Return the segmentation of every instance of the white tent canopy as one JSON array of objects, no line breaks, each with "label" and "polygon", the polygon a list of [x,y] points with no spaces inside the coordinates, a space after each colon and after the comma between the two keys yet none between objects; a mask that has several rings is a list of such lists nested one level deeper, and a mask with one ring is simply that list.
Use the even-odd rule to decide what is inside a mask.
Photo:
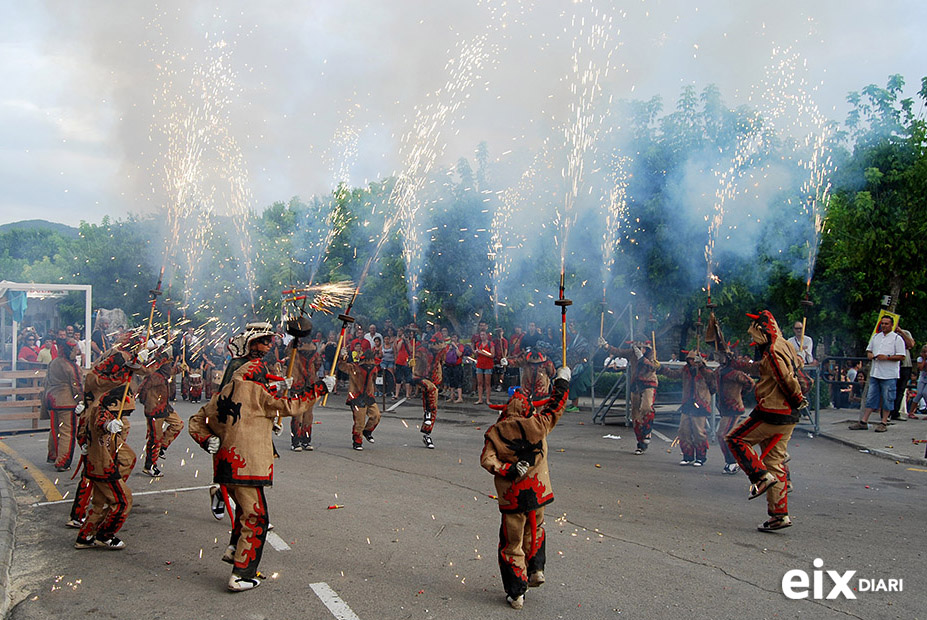
[{"label": "white tent canopy", "polygon": [[[91,324],[92,285],[69,284],[19,283],[3,280],[0,284],[0,298],[7,296],[8,291],[19,291],[26,292],[30,297],[36,294],[47,293],[51,296],[65,292],[78,291],[85,291],[85,325],[84,336],[88,345],[87,354],[83,356],[83,363],[86,368],[90,367],[89,345]],[[12,369],[16,371],[18,347],[19,324],[13,316],[12,327]],[[0,310],[0,325],[6,325],[6,310],[4,305]]]}]

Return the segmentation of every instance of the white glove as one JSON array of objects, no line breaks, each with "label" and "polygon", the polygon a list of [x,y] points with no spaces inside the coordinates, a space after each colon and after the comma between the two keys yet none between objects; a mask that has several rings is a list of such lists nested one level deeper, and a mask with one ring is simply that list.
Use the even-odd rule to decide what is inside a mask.
[{"label": "white glove", "polygon": [[109,421],[104,424],[104,429],[108,432],[112,434],[116,434],[120,432],[124,427],[124,423],[119,419],[114,419]]},{"label": "white glove", "polygon": [[218,452],[221,442],[220,438],[216,436],[210,436],[207,442],[206,447],[206,451],[211,454],[215,454]]},{"label": "white glove", "polygon": [[332,392],[335,388],[336,383],[336,379],[334,376],[328,375],[322,378],[322,382],[324,383],[327,392]]},{"label": "white glove", "polygon": [[142,365],[146,365],[150,357],[151,352],[148,348],[140,350],[136,356],[138,362]]},{"label": "white glove", "polygon": [[85,406],[83,402],[79,402],[75,407],[74,410],[75,414],[79,415],[85,410]]},{"label": "white glove", "polygon": [[599,348],[607,348],[608,346],[608,342],[603,338],[605,337],[599,337],[597,343]]},{"label": "white glove", "polygon": [[632,350],[637,359],[640,359],[643,355],[643,353],[639,347],[635,345]]},{"label": "white glove", "polygon": [[164,341],[156,338],[149,338],[146,342],[146,349],[151,350],[157,349],[162,345]]},{"label": "white glove", "polygon": [[555,374],[555,379],[563,379],[569,382],[571,379],[571,369],[567,366],[561,366],[557,371],[556,376]]},{"label": "white glove", "polygon": [[523,478],[527,474],[529,467],[529,463],[525,461],[520,461],[514,466],[518,474],[518,478]]},{"label": "white glove", "polygon": [[275,388],[278,393],[282,393],[292,387],[293,381],[293,377],[287,377],[285,380],[277,381],[272,384]]},{"label": "white glove", "polygon": [[89,448],[89,442],[86,443],[86,444],[78,446],[81,454],[85,456],[88,452]]},{"label": "white glove", "polygon": [[503,367],[507,367],[509,363],[507,358],[503,357],[500,362],[500,365]]},{"label": "white glove", "polygon": [[275,417],[273,424],[273,431],[276,436],[280,436],[283,430],[283,426],[281,422],[279,417]]}]

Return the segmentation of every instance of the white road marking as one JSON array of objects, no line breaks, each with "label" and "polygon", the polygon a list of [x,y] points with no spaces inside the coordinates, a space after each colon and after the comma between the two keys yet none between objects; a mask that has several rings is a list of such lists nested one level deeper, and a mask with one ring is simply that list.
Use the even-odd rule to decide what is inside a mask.
[{"label": "white road marking", "polygon": [[337,620],[359,620],[359,618],[350,608],[331,588],[326,582],[309,584],[312,589]]},{"label": "white road marking", "polygon": [[404,397],[398,401],[390,406],[390,407],[386,409],[387,412],[391,412],[393,411],[399,406],[405,402],[406,402],[407,398]]},{"label": "white road marking", "polygon": [[[205,485],[207,486],[186,487],[182,488],[166,489],[150,491],[132,492],[133,497],[149,495],[163,494],[181,492],[201,490],[209,489],[211,485]],[[31,507],[45,506],[72,502],[72,499],[61,499],[63,500],[39,502],[31,504]]]},{"label": "white road marking", "polygon": [[291,550],[291,547],[278,535],[274,531],[270,531],[267,535],[266,540],[275,550],[280,551],[286,551]]},{"label": "white road marking", "polygon": [[657,436],[659,438],[668,443],[672,442],[671,441],[668,437],[659,432],[655,430],[651,430],[652,434]]}]

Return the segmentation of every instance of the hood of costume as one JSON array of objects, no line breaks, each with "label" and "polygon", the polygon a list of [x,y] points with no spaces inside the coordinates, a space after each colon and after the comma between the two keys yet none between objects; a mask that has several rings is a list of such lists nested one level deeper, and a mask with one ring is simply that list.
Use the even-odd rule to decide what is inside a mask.
[{"label": "hood of costume", "polygon": [[799,406],[803,399],[798,376],[800,364],[794,349],[785,339],[773,315],[767,309],[762,312],[748,315],[752,320],[748,332],[756,344],[756,351],[759,357],[758,368],[760,378],[755,388],[757,407],[751,415],[773,424],[796,424],[800,416],[792,411]]}]

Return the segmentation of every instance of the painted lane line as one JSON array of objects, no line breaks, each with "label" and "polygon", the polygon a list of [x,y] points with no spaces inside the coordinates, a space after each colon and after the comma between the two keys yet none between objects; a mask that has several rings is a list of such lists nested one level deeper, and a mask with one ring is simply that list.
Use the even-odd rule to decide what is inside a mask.
[{"label": "painted lane line", "polygon": [[927,469],[917,468],[914,467],[913,467],[906,468],[910,471],[925,472],[927,472]]},{"label": "painted lane line", "polygon": [[275,550],[280,551],[286,551],[291,550],[291,547],[278,535],[274,531],[270,531],[267,535],[266,540]]},{"label": "painted lane line", "polygon": [[658,431],[652,429],[651,431],[653,435],[655,435],[659,438],[668,443],[672,442],[669,438]]},{"label": "painted lane line", "polygon": [[16,451],[0,440],[0,450],[8,455],[14,460],[29,474],[39,487],[44,494],[47,500],[52,501],[61,500],[63,496],[61,494],[49,478],[44,475],[34,464],[20,456]]},{"label": "painted lane line", "polygon": [[[207,485],[203,486],[189,487],[180,488],[135,492],[132,493],[133,497],[148,495],[154,495],[181,492],[203,490],[209,489],[211,485]],[[62,500],[39,502],[31,504],[32,507],[60,504],[63,503],[70,503],[72,499],[60,499]]]},{"label": "painted lane line", "polygon": [[337,620],[359,620],[359,618],[350,608],[331,588],[327,583],[320,582],[311,584],[310,587],[329,610]]}]

